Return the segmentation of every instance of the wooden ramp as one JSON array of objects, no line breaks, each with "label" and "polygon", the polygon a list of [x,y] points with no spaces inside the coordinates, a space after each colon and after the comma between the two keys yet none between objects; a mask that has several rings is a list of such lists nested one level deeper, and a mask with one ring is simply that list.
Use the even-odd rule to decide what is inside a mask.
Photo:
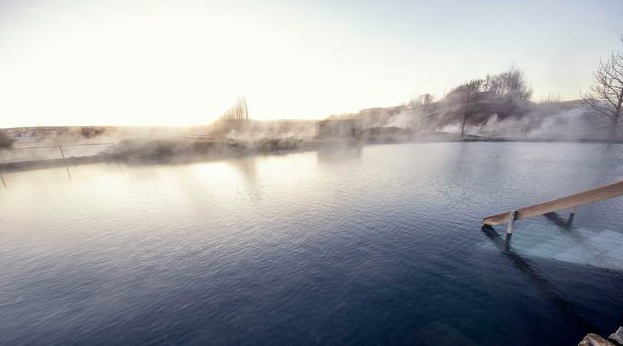
[{"label": "wooden ramp", "polygon": [[508,223],[508,229],[507,233],[512,233],[513,221],[538,216],[558,211],[571,209],[572,211],[570,218],[572,220],[576,207],[582,205],[591,203],[623,195],[623,181],[615,183],[558,199],[491,216],[487,217],[483,219],[483,226],[490,226]]}]

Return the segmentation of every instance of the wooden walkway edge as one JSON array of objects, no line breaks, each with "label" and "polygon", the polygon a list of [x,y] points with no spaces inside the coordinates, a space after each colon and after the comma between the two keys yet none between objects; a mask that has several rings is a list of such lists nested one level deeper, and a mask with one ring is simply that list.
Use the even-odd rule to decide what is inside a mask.
[{"label": "wooden walkway edge", "polygon": [[507,212],[491,216],[484,218],[482,224],[491,226],[508,223],[509,227],[508,233],[512,233],[512,225],[513,221],[546,214],[558,211],[576,208],[578,206],[616,197],[623,195],[623,181],[611,184],[565,197]]}]

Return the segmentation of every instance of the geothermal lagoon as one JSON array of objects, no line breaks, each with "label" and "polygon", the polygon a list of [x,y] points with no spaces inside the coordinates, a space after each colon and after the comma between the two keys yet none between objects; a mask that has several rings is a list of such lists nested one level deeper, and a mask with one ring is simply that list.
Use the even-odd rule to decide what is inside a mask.
[{"label": "geothermal lagoon", "polygon": [[623,198],[618,198],[580,207],[571,228],[563,224],[567,214],[517,221],[511,241],[504,239],[505,226],[496,226],[496,232],[481,231],[481,219],[486,216],[559,197],[619,180],[623,175],[623,145],[564,143],[513,143],[459,142],[367,146],[167,165],[103,163],[4,173],[0,192],[0,345],[97,345],[102,344],[255,345],[413,344],[430,345],[575,345],[589,332],[607,335],[623,322]]}]

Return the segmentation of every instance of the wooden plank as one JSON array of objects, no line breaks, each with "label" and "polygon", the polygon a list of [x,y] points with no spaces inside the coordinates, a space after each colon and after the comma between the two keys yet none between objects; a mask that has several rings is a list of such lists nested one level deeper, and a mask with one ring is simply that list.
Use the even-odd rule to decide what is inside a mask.
[{"label": "wooden plank", "polygon": [[[582,205],[592,203],[611,198],[623,195],[623,181],[616,183],[593,189],[558,199],[522,208],[517,210],[515,220],[518,220],[541,215],[562,210],[569,209]],[[487,217],[483,219],[483,224],[492,225],[507,224],[510,220],[511,211],[503,213]]]}]

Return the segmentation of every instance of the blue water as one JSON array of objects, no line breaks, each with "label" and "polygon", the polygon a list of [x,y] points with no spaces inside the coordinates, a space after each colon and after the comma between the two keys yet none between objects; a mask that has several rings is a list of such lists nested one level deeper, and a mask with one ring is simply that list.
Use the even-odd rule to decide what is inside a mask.
[{"label": "blue water", "polygon": [[[0,185],[0,345],[338,345],[576,345],[587,331],[607,335],[623,323],[623,272],[618,264],[593,258],[617,258],[619,235],[623,235],[623,197],[581,207],[570,230],[545,217],[519,221],[510,242],[504,241],[502,225],[493,233],[479,230],[484,216],[562,196],[623,178],[623,145],[520,143],[438,143],[434,144],[390,145],[174,165],[90,165],[22,172],[3,172],[6,188]],[[577,247],[593,249],[590,258],[578,252]]]}]

